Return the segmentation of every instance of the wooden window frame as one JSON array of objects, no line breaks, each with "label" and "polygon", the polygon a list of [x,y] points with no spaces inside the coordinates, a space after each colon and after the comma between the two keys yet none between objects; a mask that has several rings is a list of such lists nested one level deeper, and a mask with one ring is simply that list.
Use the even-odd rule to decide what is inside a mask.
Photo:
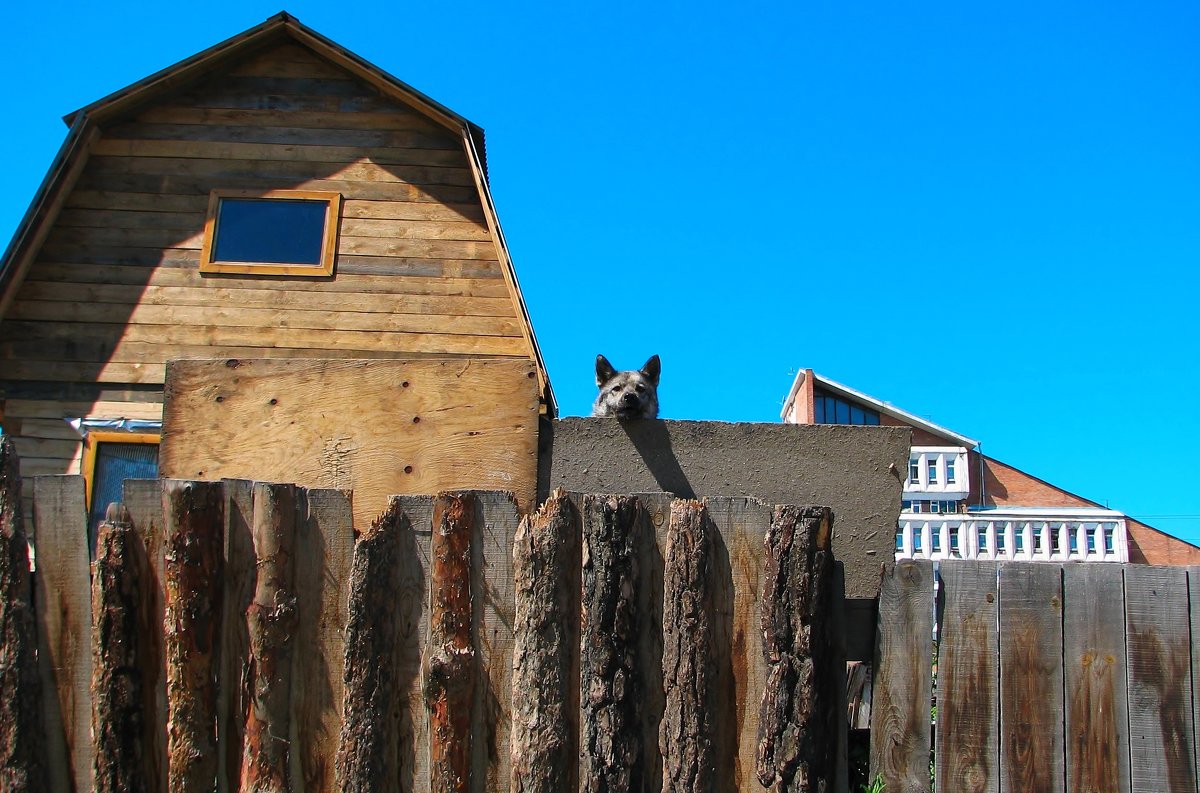
[{"label": "wooden window frame", "polygon": [[95,475],[95,468],[99,444],[106,443],[142,444],[161,445],[161,435],[156,433],[111,431],[107,430],[93,430],[86,433],[84,440],[84,447],[81,465],[81,471],[85,485],[85,508],[90,512],[92,505],[93,486]]},{"label": "wooden window frame", "polygon": [[[225,273],[280,276],[288,277],[305,276],[311,277],[332,276],[336,259],[338,230],[340,223],[342,196],[336,192],[300,190],[275,190],[269,191],[214,189],[210,193],[199,268],[201,273]],[[213,259],[220,202],[225,198],[277,200],[322,201],[327,204],[323,234],[320,262],[314,265],[217,261]]]}]

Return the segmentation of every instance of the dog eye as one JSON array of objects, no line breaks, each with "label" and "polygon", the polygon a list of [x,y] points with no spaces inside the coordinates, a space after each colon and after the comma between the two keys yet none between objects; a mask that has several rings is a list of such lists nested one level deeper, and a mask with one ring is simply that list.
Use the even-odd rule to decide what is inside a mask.
[{"label": "dog eye", "polygon": [[640,393],[645,391],[645,387],[643,385],[639,384],[636,386],[636,390]]}]

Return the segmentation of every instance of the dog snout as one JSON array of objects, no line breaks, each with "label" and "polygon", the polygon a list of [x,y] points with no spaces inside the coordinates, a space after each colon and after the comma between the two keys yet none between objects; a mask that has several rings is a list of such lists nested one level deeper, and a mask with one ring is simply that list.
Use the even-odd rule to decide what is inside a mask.
[{"label": "dog snout", "polygon": [[639,400],[636,394],[631,393],[627,393],[621,396],[621,405],[628,407],[634,407],[639,404]]}]

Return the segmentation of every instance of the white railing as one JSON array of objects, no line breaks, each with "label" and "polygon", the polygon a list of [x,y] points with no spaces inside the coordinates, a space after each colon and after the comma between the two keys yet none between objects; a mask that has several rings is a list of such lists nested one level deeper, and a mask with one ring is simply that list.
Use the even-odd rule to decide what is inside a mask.
[{"label": "white railing", "polygon": [[1109,510],[1074,509],[1011,512],[998,510],[979,513],[933,514],[902,512],[896,536],[896,559],[924,558],[934,560],[955,559],[1046,561],[1128,562],[1128,550],[1125,516]]}]

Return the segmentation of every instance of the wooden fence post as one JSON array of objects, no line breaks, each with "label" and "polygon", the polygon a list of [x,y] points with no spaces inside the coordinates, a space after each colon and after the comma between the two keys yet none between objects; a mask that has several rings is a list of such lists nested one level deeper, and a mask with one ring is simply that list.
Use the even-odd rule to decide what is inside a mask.
[{"label": "wooden fence post", "polygon": [[762,700],[757,768],[759,781],[771,791],[806,793],[831,791],[836,765],[837,736],[832,685],[843,682],[844,671],[835,675],[832,666],[833,650],[828,618],[833,580],[833,559],[830,551],[831,515],[824,507],[777,506],[766,538],[767,558],[761,605],[764,656],[770,669]]},{"label": "wooden fence post", "polygon": [[999,793],[999,752],[997,726],[999,720],[998,577],[997,563],[962,560],[939,565],[944,600],[938,650],[937,713],[935,788],[940,793]]},{"label": "wooden fence post", "polygon": [[343,677],[345,666],[345,629],[348,617],[347,598],[354,546],[350,493],[338,490],[310,489],[301,492],[303,505],[298,514],[296,546],[295,590],[298,596],[298,623],[292,687],[293,710],[291,756],[293,789],[302,789],[307,793],[333,793],[337,788],[334,776],[344,694]]},{"label": "wooden fence post", "polygon": [[349,583],[348,616],[345,633],[345,669],[342,725],[336,763],[337,788],[348,793],[401,789],[399,778],[400,725],[398,712],[402,706],[397,688],[397,613],[404,608],[400,588],[401,561],[398,557],[402,531],[408,531],[408,522],[397,499],[393,499],[388,509],[355,543]]},{"label": "wooden fence post", "polygon": [[145,555],[139,650],[142,657],[139,662],[142,675],[143,709],[143,736],[142,754],[145,765],[145,777],[148,793],[165,793],[167,787],[166,734],[167,709],[164,640],[164,613],[165,591],[164,548],[165,541],[162,502],[162,488],[160,480],[126,480],[123,489],[123,505],[128,511],[139,540],[138,547]]},{"label": "wooden fence post", "polygon": [[35,578],[40,671],[42,679],[50,789],[57,791],[86,791],[93,782],[93,748],[90,735],[92,711],[90,701],[91,665],[91,598],[87,520],[83,478],[78,476],[46,476],[34,478]]},{"label": "wooden fence post", "polygon": [[163,493],[166,542],[165,551],[166,594],[165,643],[167,662],[168,732],[168,790],[172,793],[208,793],[216,784],[219,763],[216,738],[218,643],[222,610],[223,566],[224,498],[221,482],[163,480]]},{"label": "wooden fence post", "polygon": [[641,790],[644,769],[641,761],[638,662],[637,656],[639,571],[636,529],[646,523],[638,518],[641,508],[635,497],[586,495],[583,502],[582,518],[581,675],[581,710],[580,793],[630,793]]},{"label": "wooden fence post", "polygon": [[579,737],[576,717],[578,704],[578,632],[580,564],[577,513],[564,491],[556,490],[537,513],[522,518],[515,539],[513,554],[516,589],[515,641],[512,686],[512,793],[564,793],[575,789]]},{"label": "wooden fence post", "polygon": [[919,560],[899,562],[884,571],[880,594],[871,722],[871,777],[880,776],[890,793],[927,793],[930,789],[929,775],[933,616],[933,573],[931,561]]},{"label": "wooden fence post", "polygon": [[432,547],[432,584],[429,667],[426,686],[430,716],[430,744],[431,790],[435,793],[467,793],[471,783],[471,727],[478,672],[473,626],[474,622],[471,561],[475,514],[475,497],[470,494],[455,495],[439,494],[434,503],[434,525]]},{"label": "wooden fence post", "polygon": [[671,507],[664,567],[663,628],[663,673],[665,704],[659,735],[659,748],[663,758],[663,791],[704,793],[717,790],[716,747],[714,743],[715,720],[719,718],[716,685],[712,569],[712,526],[704,505],[694,500],[678,500]]},{"label": "wooden fence post", "polygon": [[38,675],[37,649],[27,540],[23,521],[19,461],[11,436],[0,436],[0,691],[5,692],[0,698],[0,789],[14,793],[29,793],[48,789],[44,734],[42,683]]},{"label": "wooden fence post", "polygon": [[255,549],[257,577],[252,601],[246,613],[250,650],[248,683],[249,697],[241,775],[241,789],[257,793],[289,791],[289,742],[291,714],[292,655],[297,622],[297,598],[294,586],[294,544],[296,532],[296,489],[293,485],[257,483],[255,487],[252,531]]},{"label": "wooden fence post", "polygon": [[92,701],[92,734],[95,745],[94,790],[98,793],[140,793],[148,788],[143,757],[144,722],[147,716],[143,691],[144,682],[141,667],[143,610],[145,606],[147,568],[140,538],[134,529],[128,509],[111,504],[97,532],[97,549],[92,582],[93,646]]}]

